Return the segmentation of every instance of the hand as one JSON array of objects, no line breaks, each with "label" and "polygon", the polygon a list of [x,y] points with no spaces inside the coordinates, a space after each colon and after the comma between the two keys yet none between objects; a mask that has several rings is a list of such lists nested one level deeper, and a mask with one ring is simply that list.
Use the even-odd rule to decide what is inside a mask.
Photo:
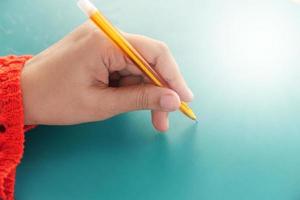
[{"label": "hand", "polygon": [[152,110],[152,122],[155,128],[162,132],[168,130],[168,112],[174,111],[178,109],[180,104],[180,99],[188,102],[192,100],[193,94],[188,88],[182,76],[174,59],[164,43],[142,36],[124,33],[125,36],[129,41],[162,76],[169,84],[174,89],[160,88],[150,84],[148,79],[143,76],[141,72],[95,25],[90,22],[86,22],[60,41],[36,56],[26,63],[21,76],[21,81],[25,118],[25,124],[74,124],[93,121],[103,120],[118,114],[135,110],[147,109]]}]

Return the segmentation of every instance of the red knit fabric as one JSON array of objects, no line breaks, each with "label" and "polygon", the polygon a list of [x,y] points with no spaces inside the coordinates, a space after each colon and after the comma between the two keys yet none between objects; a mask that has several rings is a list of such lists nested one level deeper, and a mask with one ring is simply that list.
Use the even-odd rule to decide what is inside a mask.
[{"label": "red knit fabric", "polygon": [[14,190],[16,167],[19,164],[23,154],[24,131],[31,127],[24,127],[24,119],[22,99],[20,84],[20,72],[26,61],[32,57],[30,56],[9,56],[5,57],[0,57],[0,127],[0,200],[14,200]]}]

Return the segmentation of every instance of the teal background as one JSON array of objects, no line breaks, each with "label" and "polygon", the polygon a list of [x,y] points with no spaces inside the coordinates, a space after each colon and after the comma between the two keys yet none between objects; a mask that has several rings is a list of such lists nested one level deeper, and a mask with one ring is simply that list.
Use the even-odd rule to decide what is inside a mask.
[{"label": "teal background", "polygon": [[[199,124],[193,123],[178,112],[172,113],[170,119],[171,127],[167,134],[159,134],[152,128],[148,111],[123,114],[106,121],[73,126],[40,126],[26,134],[26,145],[24,157],[17,173],[16,200],[54,200],[100,199],[161,200],[165,199],[180,200],[254,200],[300,200],[300,127],[299,123],[300,83],[300,5],[284,0],[167,0],[163,1],[131,0],[115,0],[105,1],[95,0],[94,2],[115,25],[128,32],[143,34],[164,41],[169,45],[181,68],[183,74],[195,94],[195,100],[191,105],[198,115]],[[36,54],[56,42],[86,19],[73,0],[0,0],[0,55],[13,54]]]}]

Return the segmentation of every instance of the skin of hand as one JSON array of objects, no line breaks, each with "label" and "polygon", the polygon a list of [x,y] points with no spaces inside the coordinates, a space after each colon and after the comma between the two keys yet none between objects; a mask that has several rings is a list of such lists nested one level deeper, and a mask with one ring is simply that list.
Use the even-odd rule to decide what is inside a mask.
[{"label": "skin of hand", "polygon": [[166,45],[159,41],[143,36],[123,33],[126,38],[144,57],[167,82],[173,90],[154,86],[149,81],[133,63],[91,22],[86,22],[55,44],[34,57],[26,63],[21,75],[21,85],[23,97],[25,124],[37,124],[60,125],[76,124],[80,123],[103,120],[121,113],[137,110],[151,110],[152,118],[152,122],[155,128],[160,131],[165,131],[169,128],[168,112],[174,111],[178,109],[180,105],[180,100],[188,102],[193,99],[193,95],[184,80],[175,61]]}]

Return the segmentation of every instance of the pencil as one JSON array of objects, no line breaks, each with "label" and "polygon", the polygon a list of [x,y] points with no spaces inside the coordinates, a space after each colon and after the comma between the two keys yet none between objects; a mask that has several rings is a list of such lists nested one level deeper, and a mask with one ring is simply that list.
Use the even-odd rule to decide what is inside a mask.
[{"label": "pencil", "polygon": [[[150,65],[141,55],[125,38],[101,13],[89,0],[79,0],[78,5],[83,12],[94,22],[96,26],[100,28],[106,35],[109,38],[128,56],[145,75],[157,86],[162,87],[166,87],[171,89],[166,82]],[[182,101],[179,110],[183,113],[188,117],[193,120],[198,119],[194,113],[187,103]]]}]

